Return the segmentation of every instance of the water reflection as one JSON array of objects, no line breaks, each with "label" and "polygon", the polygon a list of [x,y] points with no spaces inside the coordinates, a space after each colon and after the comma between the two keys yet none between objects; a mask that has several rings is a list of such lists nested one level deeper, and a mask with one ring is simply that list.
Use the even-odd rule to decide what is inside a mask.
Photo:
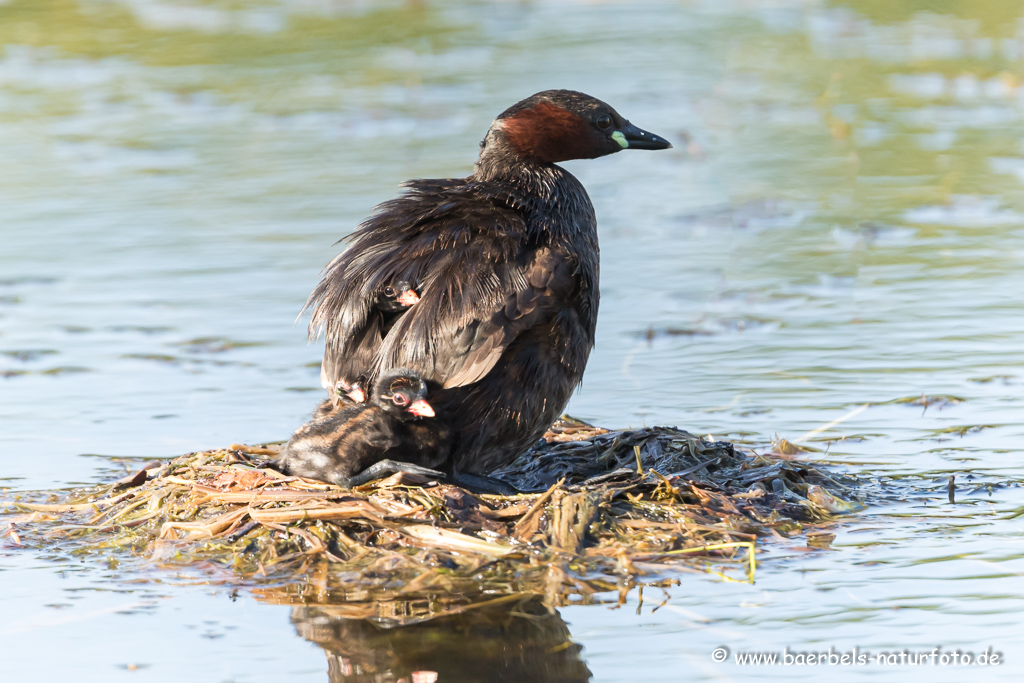
[{"label": "water reflection", "polygon": [[412,683],[493,681],[497,683],[506,682],[569,683],[590,681],[591,673],[581,658],[581,646],[572,641],[568,626],[557,611],[547,609],[537,596],[513,596],[469,607],[460,613],[412,625],[394,627],[386,621],[370,622],[340,605],[311,605],[293,608],[291,619],[299,635],[323,648],[327,657],[329,682],[334,683]]}]

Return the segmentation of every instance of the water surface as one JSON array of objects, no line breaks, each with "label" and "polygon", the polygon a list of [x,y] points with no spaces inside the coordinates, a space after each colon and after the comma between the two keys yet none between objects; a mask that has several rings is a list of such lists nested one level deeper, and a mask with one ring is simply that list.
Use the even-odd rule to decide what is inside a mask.
[{"label": "water surface", "polygon": [[[753,587],[684,574],[678,587],[623,606],[566,607],[524,651],[568,651],[545,670],[602,681],[746,679],[736,662],[713,663],[711,650],[930,649],[1002,650],[1008,663],[994,670],[763,667],[759,677],[959,681],[970,675],[1010,680],[1024,670],[1021,493],[1024,248],[1024,6],[1012,2],[797,0],[654,3],[482,3],[171,2],[143,0],[8,0],[0,5],[0,478],[15,490],[55,487],[109,477],[110,456],[160,457],[227,444],[284,439],[317,403],[319,346],[307,344],[297,313],[340,238],[406,178],[466,175],[491,117],[522,97],[548,87],[573,87],[607,100],[637,124],[675,141],[675,149],[567,164],[587,186],[598,212],[603,252],[599,342],[570,413],[610,427],[668,423],[763,448],[777,434],[793,440],[855,413],[807,439],[820,459],[863,476],[885,500],[838,527],[832,550],[808,551],[800,540],[769,542]],[[190,578],[158,573],[137,585],[109,567],[28,553],[0,544],[3,663],[12,680],[325,680],[353,680],[343,657],[317,648],[358,625],[307,628],[309,616]],[[459,624],[368,640],[363,654],[404,651],[475,627]],[[964,484],[956,506],[944,501],[950,472]],[[482,680],[483,673],[465,668],[446,680]],[[897,401],[924,395],[958,400]]]}]

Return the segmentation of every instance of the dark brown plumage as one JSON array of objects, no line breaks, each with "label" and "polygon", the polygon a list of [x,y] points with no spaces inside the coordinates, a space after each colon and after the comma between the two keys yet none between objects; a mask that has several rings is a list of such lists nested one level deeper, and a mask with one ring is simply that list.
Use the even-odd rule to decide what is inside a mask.
[{"label": "dark brown plumage", "polygon": [[[582,376],[593,342],[598,307],[599,253],[594,209],[581,183],[553,162],[604,156],[625,148],[662,149],[670,146],[665,140],[631,125],[608,105],[582,93],[556,89],[539,93],[509,108],[494,121],[484,141],[473,175],[462,179],[409,181],[405,195],[384,204],[348,238],[350,246],[330,263],[306,305],[314,309],[309,333],[327,332],[321,382],[332,394],[362,377],[372,379],[394,367],[412,368],[428,382],[433,403],[452,425],[453,472],[486,473],[510,461],[531,446],[562,411]],[[380,308],[382,292],[400,282],[415,283],[418,301],[386,320]]]},{"label": "dark brown plumage", "polygon": [[[427,401],[427,386],[415,372],[402,368],[384,374],[375,385],[367,402],[353,404],[336,411],[325,419],[315,420],[297,430],[283,449],[276,466],[287,474],[317,479],[346,487],[368,481],[378,474],[385,474],[398,470],[415,471],[441,466],[448,458],[451,438],[450,430],[443,420],[437,419],[433,409]],[[410,468],[394,461],[420,466]]]}]

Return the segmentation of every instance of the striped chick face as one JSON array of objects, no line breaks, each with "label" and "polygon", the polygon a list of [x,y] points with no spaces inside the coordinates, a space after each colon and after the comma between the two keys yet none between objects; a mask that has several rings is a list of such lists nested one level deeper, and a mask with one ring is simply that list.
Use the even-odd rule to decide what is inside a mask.
[{"label": "striped chick face", "polygon": [[400,369],[384,374],[378,382],[374,398],[374,402],[388,413],[404,420],[410,420],[435,417],[435,412],[427,400],[427,385],[417,372]]},{"label": "striped chick face", "polygon": [[420,299],[419,294],[411,283],[403,279],[383,288],[377,297],[376,306],[386,313],[396,313],[404,311],[418,303]]}]

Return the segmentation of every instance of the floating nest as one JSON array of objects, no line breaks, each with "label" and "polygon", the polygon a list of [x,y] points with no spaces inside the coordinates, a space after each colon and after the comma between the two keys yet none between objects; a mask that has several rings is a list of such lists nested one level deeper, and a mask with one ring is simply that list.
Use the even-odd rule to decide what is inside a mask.
[{"label": "floating nest", "polygon": [[286,476],[266,467],[281,446],[232,446],[151,463],[113,484],[53,493],[23,493],[4,503],[7,542],[99,557],[114,567],[128,559],[140,566],[168,566],[224,574],[234,585],[248,585],[263,600],[315,608],[328,606],[348,619],[369,619],[384,625],[408,624],[486,606],[541,597],[547,606],[593,602],[598,594],[618,591],[621,599],[633,586],[677,583],[681,572],[714,572],[728,580],[754,581],[759,540],[806,533],[808,545],[827,545],[833,536],[825,530],[837,516],[859,507],[853,481],[781,452],[757,455],[671,427],[612,432],[567,418],[557,422],[536,447],[496,475],[529,492],[511,496],[487,495],[402,473],[349,490],[312,480]]}]

